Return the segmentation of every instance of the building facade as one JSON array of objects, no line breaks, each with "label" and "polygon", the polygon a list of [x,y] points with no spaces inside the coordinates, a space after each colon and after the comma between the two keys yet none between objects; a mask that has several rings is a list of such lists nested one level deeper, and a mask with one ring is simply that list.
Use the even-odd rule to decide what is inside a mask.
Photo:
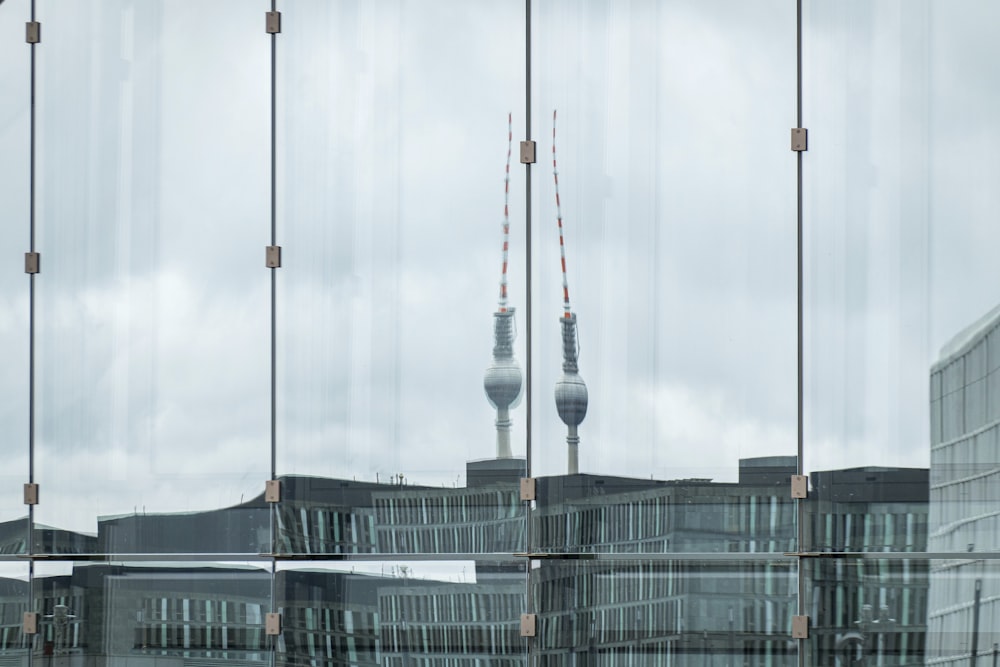
[{"label": "building facade", "polygon": [[1000,475],[997,439],[1000,432],[1000,312],[994,310],[961,332],[942,350],[941,358],[930,371],[931,424],[931,464],[928,549],[932,552],[964,552],[967,556],[933,560],[930,577],[928,664],[957,664],[986,665],[995,660],[1000,634],[996,621],[1000,618],[1000,585],[991,560],[976,558],[976,554],[996,550],[1000,513],[995,503]]}]

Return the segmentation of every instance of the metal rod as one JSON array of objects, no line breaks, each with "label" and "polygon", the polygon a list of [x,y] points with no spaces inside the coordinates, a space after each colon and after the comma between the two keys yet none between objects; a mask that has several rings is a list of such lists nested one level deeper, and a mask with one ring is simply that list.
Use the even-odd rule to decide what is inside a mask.
[{"label": "metal rod", "polygon": [[[271,33],[270,108],[270,245],[277,246],[276,225],[276,66],[277,34]],[[276,271],[272,268],[271,273],[271,411],[271,431],[270,435],[271,461],[271,478],[274,479],[276,474],[276,426],[277,422],[276,405],[276,303]],[[275,11],[276,0],[271,0],[271,11]]]},{"label": "metal rod", "polygon": [[[803,152],[797,151],[796,156],[797,167],[796,184],[797,211],[796,216],[797,257],[796,255],[797,313],[797,449],[796,466],[798,475],[804,475],[804,349],[803,222]],[[802,71],[802,0],[796,0],[796,127],[803,127],[802,102],[803,98]],[[797,578],[797,615],[806,615],[806,559],[798,558]],[[805,537],[806,499],[797,499],[797,551],[802,552],[805,548]],[[799,640],[797,660],[799,667],[807,667],[807,640]]]},{"label": "metal rod", "polygon": [[[533,476],[532,453],[532,417],[533,413],[532,398],[533,390],[532,343],[533,335],[532,312],[532,218],[531,163],[525,165],[525,287],[526,291],[525,308],[526,346],[525,381],[526,425],[526,476]],[[531,45],[531,17],[532,13],[531,0],[525,0],[525,140],[531,141],[531,72],[532,68]],[[525,608],[527,613],[533,613],[534,607],[531,582],[532,571],[531,560],[527,559],[525,563]],[[525,501],[525,543],[529,552],[534,551],[532,524],[531,501]],[[534,649],[536,644],[528,638],[528,662],[533,665],[537,659]]]},{"label": "metal rod", "polygon": [[[30,43],[30,47],[29,174],[29,251],[36,252],[35,207],[36,190],[36,43]],[[37,274],[31,273],[29,277],[29,318],[28,421],[28,482],[34,484],[35,452],[35,280]],[[33,529],[35,509],[34,505],[28,505],[27,532],[26,550],[29,556],[34,553]],[[35,569],[33,560],[29,560],[27,596],[27,610],[34,610],[34,589]],[[34,638],[38,635],[30,635],[27,640],[27,667],[33,667]],[[36,15],[36,1],[30,0],[30,20],[35,23]]]},{"label": "metal rod", "polygon": [[[277,269],[273,267],[270,271],[270,335],[270,461],[270,479],[276,479],[277,427],[277,313]],[[270,86],[270,245],[277,246],[276,221],[276,152],[277,148],[276,135],[276,69],[277,33],[271,33]],[[278,510],[278,503],[272,503],[269,515],[271,549],[274,554],[277,550],[277,527],[276,514]],[[277,612],[276,559],[271,558],[270,584],[271,612]],[[277,638],[271,637],[268,660],[270,667],[274,667],[276,662]],[[276,0],[271,0],[271,12],[277,11]]]},{"label": "metal rod", "polygon": [[[526,365],[525,399],[526,405],[526,476],[532,476],[532,388],[533,384],[532,363],[532,293],[532,217],[531,164],[525,164],[525,289]],[[531,141],[531,0],[525,0],[525,52],[526,56],[525,91],[525,139]]]}]

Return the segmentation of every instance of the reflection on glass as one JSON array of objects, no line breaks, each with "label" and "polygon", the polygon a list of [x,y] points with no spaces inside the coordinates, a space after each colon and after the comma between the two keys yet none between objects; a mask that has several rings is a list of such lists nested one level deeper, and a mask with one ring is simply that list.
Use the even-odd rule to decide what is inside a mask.
[{"label": "reflection on glass", "polygon": [[203,564],[176,562],[168,564],[137,563],[97,564],[43,564],[37,567],[34,585],[34,610],[39,613],[39,624],[34,646],[34,664],[97,664],[176,665],[215,664],[268,665],[270,641],[265,633],[264,618],[271,609],[271,576],[266,570],[233,563]]},{"label": "reflection on glass", "polygon": [[[932,641],[928,635],[928,572],[931,564],[926,560],[855,558],[823,558],[805,559],[802,573],[806,580],[807,607],[810,611],[810,636],[807,645],[810,652],[810,664],[848,667],[879,665],[924,665],[930,654],[925,652],[925,641]],[[957,638],[943,638],[948,643]]]},{"label": "reflection on glass", "polygon": [[28,568],[24,563],[0,563],[0,660],[12,664],[23,664],[31,644],[31,637],[23,632],[23,617],[25,612],[29,611],[28,585]]},{"label": "reflection on glass", "polygon": [[562,561],[545,559],[531,572],[532,590],[540,616],[540,631],[537,649],[545,664],[646,664],[651,661],[680,665],[796,665],[796,642],[790,637],[791,619],[796,607],[796,565],[794,560],[724,561]]},{"label": "reflection on glass", "polygon": [[934,560],[867,557],[809,558],[804,561],[803,575],[806,579],[806,606],[810,614],[809,664],[849,666],[858,665],[992,665],[999,654],[1000,633],[996,624],[1000,586],[1000,562],[965,558]]},{"label": "reflection on glass", "polygon": [[1000,656],[1000,626],[997,621],[1000,616],[1000,562],[993,560],[955,560],[931,561],[927,629],[927,664],[952,665],[967,664],[982,667],[995,664]]},{"label": "reflection on glass", "polygon": [[942,351],[941,359],[932,367],[930,379],[931,441],[930,545],[931,551],[956,551],[971,552],[994,551],[1000,547],[1000,457],[996,448],[1000,423],[1000,309],[995,309],[959,333]]},{"label": "reflection on glass", "polygon": [[[484,371],[501,355],[501,376],[512,371],[511,358],[524,358],[517,316],[524,305],[524,187],[520,169],[504,172],[513,138],[523,135],[523,2],[425,0],[351,4],[306,0],[284,13],[278,75],[279,119],[279,237],[284,254],[278,297],[278,470],[292,489],[279,506],[276,551],[306,553],[460,553],[524,551],[524,515],[516,484],[525,471],[524,422],[517,409],[517,387],[499,381],[484,394]],[[498,310],[497,282],[506,279],[508,288]]]},{"label": "reflection on glass", "polygon": [[276,553],[316,554],[403,553],[512,553],[522,551],[524,542],[524,510],[519,495],[519,478],[524,474],[522,458],[468,463],[468,487],[447,488],[407,485],[391,480],[377,484],[334,479],[294,476],[282,477],[283,497],[277,508],[275,546]]},{"label": "reflection on glass", "polygon": [[[661,487],[693,480],[737,484],[740,460],[795,454],[794,164],[787,153],[788,113],[794,102],[794,5],[778,1],[702,3],[690,0],[644,1],[628,3],[558,1],[533,4],[533,135],[541,158],[533,171],[533,395],[532,473],[541,476],[580,475],[563,483],[581,488],[581,497],[599,495],[601,479],[610,493]],[[569,549],[606,549],[600,541],[585,537]],[[671,543],[670,550],[698,547]]]},{"label": "reflection on glass", "polygon": [[540,549],[566,553],[587,552],[659,553],[668,552],[741,553],[782,553],[794,550],[796,535],[796,506],[789,493],[791,475],[796,473],[796,458],[792,456],[741,459],[738,483],[715,483],[708,479],[660,480],[582,474],[539,478],[537,482],[537,509],[532,515],[535,539]]},{"label": "reflection on glass", "polygon": [[9,250],[0,266],[0,369],[0,431],[4,438],[4,465],[0,475],[0,522],[26,515],[18,493],[21,483],[27,481],[28,465],[28,413],[29,279],[25,274],[21,252],[29,250],[29,167],[30,145],[29,104],[30,49],[24,41],[24,23],[28,17],[28,2],[24,0],[8,0],[0,17],[0,87],[5,91],[0,97],[0,227],[5,245]]},{"label": "reflection on glass", "polygon": [[260,39],[261,2],[257,8],[237,0],[214,0],[195,7],[173,2],[85,1],[54,0],[38,4],[47,39],[39,55],[39,196],[38,247],[44,259],[37,281],[37,373],[36,479],[43,489],[35,517],[41,524],[94,537],[103,520],[228,507],[259,494],[268,471],[268,273],[262,258],[267,236],[266,171],[267,167],[266,38]]},{"label": "reflection on glass", "polygon": [[506,667],[523,664],[527,643],[520,635],[520,615],[524,612],[525,562],[521,561],[429,562],[356,562],[349,569],[322,563],[298,564],[278,571],[276,582],[279,599],[289,618],[278,646],[279,658],[316,660],[320,664],[352,664],[401,666],[417,664],[485,664]]},{"label": "reflection on glass", "polygon": [[928,550],[928,516],[930,509],[928,501],[928,469],[872,467],[810,472],[811,491],[806,501],[804,551],[857,552],[922,552]]}]

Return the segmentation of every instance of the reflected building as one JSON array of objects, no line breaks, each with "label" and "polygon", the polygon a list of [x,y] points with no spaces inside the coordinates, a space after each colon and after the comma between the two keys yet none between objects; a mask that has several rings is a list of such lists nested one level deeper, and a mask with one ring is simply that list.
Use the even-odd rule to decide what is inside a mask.
[{"label": "reflected building", "polygon": [[1000,546],[1000,458],[997,451],[1000,434],[1000,306],[955,336],[942,350],[940,359],[930,371],[931,440],[929,528],[929,551],[963,554],[963,558],[934,560],[930,577],[928,665],[994,665],[1000,652],[1000,583],[992,560],[975,559],[974,553],[995,552]]},{"label": "reflected building", "polygon": [[925,559],[877,558],[872,553],[920,553],[927,549],[928,469],[862,467],[850,469],[814,472],[810,476],[812,488],[805,518],[803,551],[815,552],[823,557],[803,559],[801,566],[808,590],[812,658],[811,664],[833,667],[850,667],[856,665],[924,665],[927,636],[928,565]]},{"label": "reflected building", "polygon": [[[274,647],[277,665],[436,665],[508,667],[522,663],[528,646],[518,631],[527,589],[539,620],[533,651],[542,665],[691,665],[792,666],[798,653],[789,631],[797,600],[797,560],[784,555],[796,547],[797,508],[788,491],[795,457],[741,459],[738,482],[718,483],[706,479],[658,480],[587,474],[538,477],[531,525],[534,559],[508,555],[527,551],[525,506],[518,493],[525,460],[512,457],[469,462],[466,487],[446,488],[297,476],[282,477],[282,501],[269,506],[261,496],[234,507],[186,514],[142,514],[101,518],[93,547],[100,553],[210,553],[219,561],[271,553],[270,524],[274,519],[275,551],[318,559],[375,556],[388,565],[380,574],[353,572],[348,566],[278,570],[274,580],[274,604],[284,623]],[[69,576],[37,578],[34,607],[42,616],[41,636],[32,644],[37,655],[79,656],[88,665],[154,665],[267,664],[270,647],[262,622],[271,605],[270,573],[262,569],[224,565],[112,565],[78,563]],[[915,561],[881,561],[853,558],[807,559],[816,665],[845,666],[860,664],[914,665],[923,663],[927,581],[926,568]],[[805,533],[811,549],[828,553],[926,550],[927,470],[861,468],[813,473],[813,491],[804,506]],[[472,562],[439,580],[416,577],[395,555],[442,557]],[[0,608],[13,619],[26,608],[19,582],[11,582]],[[13,656],[29,646],[17,630],[1,653]],[[17,536],[21,526],[0,527]]]}]

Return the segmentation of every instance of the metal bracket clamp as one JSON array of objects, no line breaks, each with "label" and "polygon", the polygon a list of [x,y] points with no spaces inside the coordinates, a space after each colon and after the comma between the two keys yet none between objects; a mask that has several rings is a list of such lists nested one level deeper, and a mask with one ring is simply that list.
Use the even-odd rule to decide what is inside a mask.
[{"label": "metal bracket clamp", "polygon": [[38,626],[39,612],[23,612],[22,632],[26,635],[34,635],[38,633]]},{"label": "metal bracket clamp", "polygon": [[39,485],[36,483],[25,483],[23,489],[23,497],[25,505],[37,505],[39,501]]},{"label": "metal bracket clamp", "polygon": [[791,150],[795,152],[802,152],[808,150],[808,131],[804,128],[791,128]]},{"label": "metal bracket clamp", "polygon": [[266,264],[267,268],[281,268],[281,246],[266,246]]},{"label": "metal bracket clamp", "polygon": [[792,616],[792,637],[795,639],[808,639],[809,635],[809,616]]},{"label": "metal bracket clamp", "polygon": [[791,475],[791,497],[794,499],[803,499],[807,498],[808,481],[808,477],[804,475]]},{"label": "metal bracket clamp", "polygon": [[520,637],[535,637],[537,630],[537,614],[522,614],[520,618]]},{"label": "metal bracket clamp", "polygon": [[27,252],[25,255],[25,273],[32,274],[36,274],[40,272],[40,253],[36,252]]},{"label": "metal bracket clamp", "polygon": [[520,478],[519,495],[521,501],[532,501],[536,500],[536,482],[535,478]]},{"label": "metal bracket clamp", "polygon": [[266,32],[269,34],[277,34],[281,32],[281,13],[278,11],[268,11],[266,14]]},{"label": "metal bracket clamp", "polygon": [[36,44],[41,42],[41,23],[36,21],[26,22],[26,42],[30,44]]},{"label": "metal bracket clamp", "polygon": [[280,490],[281,486],[279,480],[267,480],[265,483],[265,491],[264,498],[266,503],[275,503],[280,502],[281,492]]},{"label": "metal bracket clamp", "polygon": [[281,613],[272,612],[265,615],[265,634],[268,636],[277,636],[281,634]]},{"label": "metal bracket clamp", "polygon": [[520,163],[525,164],[534,164],[536,161],[536,142],[531,140],[520,141]]}]

